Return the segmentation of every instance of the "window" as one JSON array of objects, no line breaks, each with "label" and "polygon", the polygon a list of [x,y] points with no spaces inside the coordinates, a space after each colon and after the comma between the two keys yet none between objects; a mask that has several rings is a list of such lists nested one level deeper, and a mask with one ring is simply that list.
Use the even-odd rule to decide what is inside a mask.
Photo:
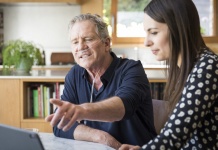
[{"label": "window", "polygon": [[[104,0],[104,17],[107,22],[108,22],[109,26],[109,31],[111,32],[112,42],[115,44],[142,44],[144,40],[143,37],[144,37],[143,22],[143,10],[146,5],[151,1],[149,0]],[[200,18],[202,35],[204,36],[205,42],[217,42],[218,40],[217,36],[218,34],[217,28],[218,20],[216,20],[218,11],[216,8],[218,8],[218,2],[215,1],[217,0],[193,0],[198,10]]]},{"label": "window", "polygon": [[[118,0],[117,8],[116,21],[116,25],[117,31],[116,33],[117,37],[144,37],[143,26],[143,19],[144,15],[143,10],[145,5],[146,5],[151,1],[149,0],[128,0],[124,1],[122,0]],[[131,2],[131,6],[130,4]]]},{"label": "window", "polygon": [[214,17],[213,2],[212,0],[206,0],[208,1],[202,0],[193,0],[193,1],[197,8],[199,15],[201,27],[201,32],[203,36],[213,36],[215,33],[213,26]]}]

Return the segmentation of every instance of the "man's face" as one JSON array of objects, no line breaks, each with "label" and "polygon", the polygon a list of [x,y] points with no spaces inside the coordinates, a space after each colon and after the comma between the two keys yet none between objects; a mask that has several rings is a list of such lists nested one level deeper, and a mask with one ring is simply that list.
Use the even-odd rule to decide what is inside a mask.
[{"label": "man's face", "polygon": [[84,68],[89,70],[92,69],[97,69],[102,66],[100,65],[103,63],[104,59],[109,51],[109,47],[108,42],[103,42],[100,38],[96,32],[96,27],[94,23],[90,21],[86,20],[87,21],[83,21],[77,22],[75,23],[70,31],[70,36],[72,52],[75,60],[80,66]]}]

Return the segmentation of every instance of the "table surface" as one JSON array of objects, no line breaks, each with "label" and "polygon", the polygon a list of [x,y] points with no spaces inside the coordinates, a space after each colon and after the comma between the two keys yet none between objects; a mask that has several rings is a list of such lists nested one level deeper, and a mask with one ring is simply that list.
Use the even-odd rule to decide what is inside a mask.
[{"label": "table surface", "polygon": [[44,146],[45,150],[114,150],[114,149],[108,146],[102,144],[90,142],[82,141],[80,141],[68,139],[56,137],[52,134],[54,133],[39,133],[40,138]]}]

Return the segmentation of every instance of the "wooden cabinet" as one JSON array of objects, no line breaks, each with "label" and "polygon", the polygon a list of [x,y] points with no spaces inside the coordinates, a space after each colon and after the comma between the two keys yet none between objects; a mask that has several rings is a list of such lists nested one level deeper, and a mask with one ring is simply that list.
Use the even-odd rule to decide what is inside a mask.
[{"label": "wooden cabinet", "polygon": [[20,111],[21,113],[20,106],[20,95],[21,97],[20,90],[20,81],[17,79],[0,79],[0,117],[0,123],[1,123],[14,126],[16,127],[20,127]]},{"label": "wooden cabinet", "polygon": [[62,78],[51,78],[53,79],[45,78],[33,78],[21,79],[20,81],[21,95],[21,103],[20,101],[21,107],[21,128],[35,128],[39,129],[39,132],[52,132],[52,128],[49,123],[45,122],[44,118],[40,118],[28,117],[27,102],[27,95],[28,97],[27,91],[27,87],[30,86],[32,85],[30,84],[53,84],[60,83],[64,82],[64,77]]},{"label": "wooden cabinet", "polygon": [[97,14],[101,16],[103,16],[103,4],[104,0],[81,0],[81,13],[86,13]]},{"label": "wooden cabinet", "polygon": [[[18,127],[21,128],[35,128],[39,129],[39,132],[52,132],[52,128],[49,123],[45,122],[44,117],[37,117],[29,116],[28,109],[28,87],[35,84],[52,85],[59,83],[64,83],[64,78],[68,71],[46,70],[45,69],[45,73],[43,75],[35,73],[35,75],[25,76],[0,76],[0,104],[1,102],[0,109],[0,123]],[[148,77],[150,83],[163,83],[167,81],[161,76],[160,75],[162,71],[163,70],[146,70]]]},{"label": "wooden cabinet", "polygon": [[44,119],[27,119],[22,121],[21,122],[21,128],[27,129],[30,128],[34,128],[39,129],[39,132],[46,132],[51,133],[53,132],[52,127],[49,123],[45,122]]},{"label": "wooden cabinet", "polygon": [[[44,118],[39,118],[27,117],[27,87],[32,84],[37,84],[35,83],[43,84],[50,83],[48,84],[62,83],[64,82],[64,78],[62,79],[51,79],[45,78],[47,79],[21,79],[20,83],[21,83],[20,87],[21,87],[21,109],[21,128],[35,128],[39,129],[40,132],[52,132],[52,128],[49,123],[45,122]],[[161,99],[161,96],[160,96],[163,92],[164,85],[166,81],[167,80],[163,79],[159,78],[160,79],[154,78],[149,80],[149,81],[151,84],[151,88],[152,98],[155,99]],[[163,85],[161,89],[160,86],[160,85]]]},{"label": "wooden cabinet", "polygon": [[0,123],[3,124],[14,126],[20,128],[35,128],[39,129],[40,132],[52,132],[52,128],[49,123],[45,122],[44,118],[40,118],[28,117],[27,112],[27,87],[33,83],[48,83],[53,84],[58,82],[62,83],[64,82],[64,78],[68,71],[55,71],[47,70],[47,72],[43,75],[38,74],[30,76],[0,76],[0,104],[1,102],[0,109]]}]

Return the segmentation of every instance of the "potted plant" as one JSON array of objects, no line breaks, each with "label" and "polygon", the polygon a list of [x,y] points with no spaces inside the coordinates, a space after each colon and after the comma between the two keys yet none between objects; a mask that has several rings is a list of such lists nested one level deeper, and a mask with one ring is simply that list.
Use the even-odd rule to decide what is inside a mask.
[{"label": "potted plant", "polygon": [[13,65],[16,72],[16,73],[20,74],[25,73],[29,73],[32,67],[32,65],[41,65],[43,64],[43,60],[41,52],[39,48],[31,42],[27,42],[22,40],[10,40],[12,41],[8,41],[3,44],[2,52],[3,62],[3,69],[10,69]]}]

